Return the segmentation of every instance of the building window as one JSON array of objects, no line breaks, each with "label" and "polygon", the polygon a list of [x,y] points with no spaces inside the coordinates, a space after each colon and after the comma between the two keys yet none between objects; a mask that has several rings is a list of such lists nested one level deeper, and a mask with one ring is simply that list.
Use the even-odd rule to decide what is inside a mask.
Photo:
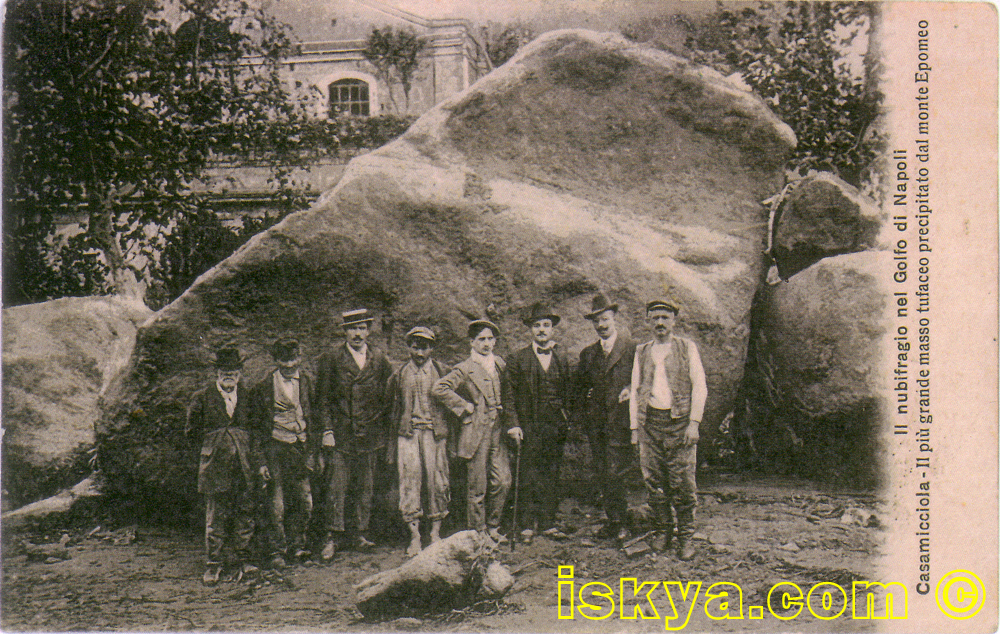
[{"label": "building window", "polygon": [[346,112],[354,115],[369,116],[370,112],[369,101],[369,86],[364,80],[348,78],[336,81],[329,85],[329,99],[331,116]]}]

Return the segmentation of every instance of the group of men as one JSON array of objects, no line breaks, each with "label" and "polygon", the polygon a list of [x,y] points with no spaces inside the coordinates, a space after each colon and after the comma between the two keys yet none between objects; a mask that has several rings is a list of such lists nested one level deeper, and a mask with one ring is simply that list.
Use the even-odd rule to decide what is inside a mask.
[{"label": "group of men", "polygon": [[[276,367],[250,391],[240,383],[243,360],[238,350],[227,346],[216,353],[216,381],[194,395],[188,415],[187,434],[201,445],[198,487],[206,501],[204,584],[218,583],[223,567],[223,547],[228,538],[243,575],[254,571],[249,550],[257,523],[264,524],[272,568],[313,556],[305,537],[311,519],[322,525],[324,536],[320,559],[329,563],[339,549],[352,545],[362,550],[374,547],[369,529],[378,461],[397,464],[400,511],[410,530],[409,556],[422,550],[421,518],[430,522],[429,541],[437,542],[451,502],[451,456],[465,464],[466,521],[469,528],[498,544],[509,540],[499,529],[512,482],[512,456],[520,485],[519,533],[509,538],[531,541],[538,533],[556,539],[567,538],[557,520],[562,456],[571,421],[580,423],[588,435],[607,520],[599,536],[627,540],[627,470],[635,461],[635,447],[662,549],[670,548],[676,531],[678,557],[693,558],[696,447],[707,391],[704,372],[696,344],[673,333],[679,307],[666,299],[648,302],[645,312],[655,338],[638,346],[617,330],[618,305],[597,294],[586,317],[593,324],[599,340],[582,350],[576,366],[553,338],[561,316],[537,303],[523,320],[531,332],[531,344],[512,353],[506,362],[493,352],[501,333],[497,324],[484,318],[469,322],[470,356],[452,368],[433,356],[437,336],[430,327],[416,325],[404,335],[410,359],[395,371],[385,355],[368,342],[374,316],[365,308],[342,313],[346,341],[319,356],[315,381],[300,367],[303,358],[297,340],[282,337],[270,349]],[[313,518],[313,483],[323,492],[321,517]],[[257,522],[255,498],[263,487],[266,518]]]}]

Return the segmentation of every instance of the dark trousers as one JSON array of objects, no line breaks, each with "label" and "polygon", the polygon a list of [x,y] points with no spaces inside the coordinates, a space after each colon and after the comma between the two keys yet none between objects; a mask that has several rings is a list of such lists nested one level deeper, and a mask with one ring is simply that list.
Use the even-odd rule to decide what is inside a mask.
[{"label": "dark trousers", "polygon": [[697,444],[684,446],[684,435],[689,423],[689,417],[671,418],[670,411],[648,408],[645,423],[639,430],[640,465],[645,485],[649,495],[649,503],[659,528],[671,535],[674,527],[671,509],[676,513],[678,539],[687,540],[694,532],[695,512],[697,504],[697,488],[695,479]]},{"label": "dark trousers", "polygon": [[206,494],[206,511],[205,534],[206,560],[209,565],[223,563],[223,550],[226,538],[230,538],[232,551],[237,561],[246,563],[250,558],[250,544],[255,528],[253,496],[248,486],[244,483],[231,490]]},{"label": "dark trousers", "polygon": [[592,457],[605,512],[610,523],[616,526],[624,525],[627,517],[627,496],[628,486],[627,473],[635,460],[634,450],[630,444],[622,444],[609,441],[607,434],[601,430],[590,435]]},{"label": "dark trousers", "polygon": [[376,454],[382,454],[376,450],[347,452],[334,449],[328,451],[327,477],[328,481],[326,504],[326,531],[342,533],[345,529],[346,502],[350,490],[352,494],[357,530],[362,533],[368,530],[373,505],[374,475]]},{"label": "dark trousers", "polygon": [[313,503],[304,443],[284,443],[270,438],[266,446],[266,457],[271,480],[268,484],[272,554],[285,554],[290,548],[297,549],[305,546],[305,531],[312,515]]},{"label": "dark trousers", "polygon": [[525,440],[522,447],[521,470],[519,484],[521,489],[520,494],[524,504],[523,521],[522,526],[530,527],[537,520],[540,531],[555,526],[557,512],[562,493],[560,482],[560,473],[563,455],[564,440],[559,438]]}]

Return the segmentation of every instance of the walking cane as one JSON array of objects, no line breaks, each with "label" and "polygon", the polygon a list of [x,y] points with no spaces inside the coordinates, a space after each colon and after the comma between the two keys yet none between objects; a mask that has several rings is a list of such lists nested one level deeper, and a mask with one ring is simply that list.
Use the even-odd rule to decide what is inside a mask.
[{"label": "walking cane", "polygon": [[510,541],[511,547],[511,551],[514,552],[518,536],[517,527],[518,496],[519,490],[519,479],[521,448],[521,441],[517,439],[516,446],[515,468],[514,483],[514,502],[513,509],[512,532]]}]

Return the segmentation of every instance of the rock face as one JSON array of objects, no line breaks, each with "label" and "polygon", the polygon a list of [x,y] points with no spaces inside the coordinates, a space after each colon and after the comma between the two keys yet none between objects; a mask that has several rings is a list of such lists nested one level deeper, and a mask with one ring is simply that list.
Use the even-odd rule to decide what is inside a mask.
[{"label": "rock face", "polygon": [[762,288],[757,305],[747,373],[748,410],[744,414],[741,432],[761,459],[771,464],[810,465],[809,474],[868,487],[877,483],[877,440],[883,415],[885,386],[881,342],[887,327],[883,322],[888,292],[882,284],[889,263],[885,252],[866,251],[825,258],[776,286]]},{"label": "rock face", "polygon": [[42,498],[79,481],[89,472],[86,452],[93,448],[95,423],[99,415],[98,399],[115,374],[127,365],[134,343],[137,326],[152,314],[147,308],[109,298],[67,298],[43,303],[3,309],[3,478],[4,502],[16,506]]},{"label": "rock face", "polygon": [[480,546],[480,539],[476,531],[462,531],[428,547],[400,567],[379,573],[363,580],[355,587],[358,597],[358,609],[367,618],[388,618],[445,611],[471,604],[476,598],[501,598],[512,586],[514,581],[509,571],[496,561],[490,561],[489,553]]},{"label": "rock face", "polygon": [[712,71],[612,35],[563,30],[541,36],[507,64],[423,116],[398,141],[352,161],[338,185],[310,208],[259,235],[204,276],[142,329],[129,371],[117,386],[99,435],[101,467],[111,483],[194,498],[196,452],[179,442],[189,395],[210,376],[210,348],[236,342],[249,357],[245,370],[249,383],[261,379],[270,365],[266,347],[280,334],[296,335],[304,344],[307,370],[323,350],[341,342],[340,311],[362,305],[379,313],[373,340],[398,361],[406,357],[399,336],[417,322],[439,331],[438,356],[456,362],[468,351],[464,334],[469,316],[481,316],[488,305],[504,331],[500,354],[527,344],[528,334],[519,317],[535,300],[551,303],[564,317],[559,339],[574,354],[596,338],[583,316],[595,291],[604,291],[623,305],[619,321],[641,341],[650,338],[642,310],[647,299],[667,294],[682,304],[679,330],[698,341],[709,378],[709,402],[701,433],[708,441],[731,406],[745,361],[751,301],[761,274],[768,214],[759,202],[781,189],[783,162],[794,145],[794,134],[755,97]]},{"label": "rock face", "polygon": [[775,222],[772,251],[781,278],[787,279],[823,258],[838,254],[851,253],[875,248],[880,230],[885,217],[875,203],[835,175],[821,172],[813,172],[799,182],[783,201]]}]

